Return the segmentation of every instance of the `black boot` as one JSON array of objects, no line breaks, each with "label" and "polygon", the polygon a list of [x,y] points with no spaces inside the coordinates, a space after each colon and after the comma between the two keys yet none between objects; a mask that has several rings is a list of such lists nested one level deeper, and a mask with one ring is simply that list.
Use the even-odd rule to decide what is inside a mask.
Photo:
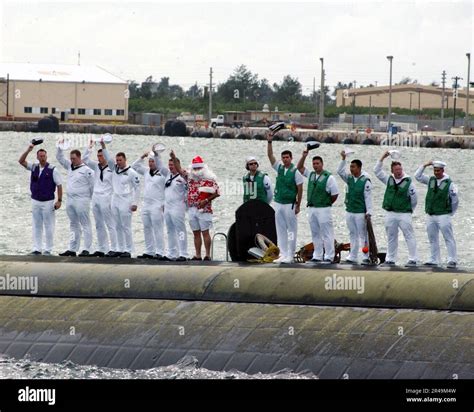
[{"label": "black boot", "polygon": [[71,256],[75,257],[76,256],[76,252],[68,250],[64,252],[59,254],[59,256]]}]

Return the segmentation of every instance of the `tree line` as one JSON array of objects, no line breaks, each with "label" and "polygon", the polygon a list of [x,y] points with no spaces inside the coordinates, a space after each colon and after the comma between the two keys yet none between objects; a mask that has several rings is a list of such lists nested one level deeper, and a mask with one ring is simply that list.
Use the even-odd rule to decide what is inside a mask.
[{"label": "tree line", "polygon": [[[213,88],[213,112],[221,112],[231,110],[261,110],[264,104],[268,104],[272,111],[277,107],[281,111],[316,113],[319,106],[320,92],[319,88],[309,94],[304,94],[302,85],[298,78],[286,74],[280,82],[271,84],[266,78],[260,79],[257,73],[253,73],[244,65],[237,66],[227,79]],[[141,84],[135,81],[129,81],[130,100],[128,109],[132,112],[149,112],[170,113],[186,111],[196,113],[207,113],[209,92],[208,86],[201,86],[196,83],[186,90],[179,85],[170,83],[170,77],[163,77],[158,81],[149,76]],[[362,114],[371,112],[373,114],[386,112],[386,108],[346,107],[336,107],[334,100],[338,89],[349,89],[353,87],[353,83],[338,82],[331,93],[328,86],[324,87],[325,117],[335,117],[341,112]],[[439,110],[434,109],[412,110],[395,108],[399,114],[424,114],[430,117],[439,115]],[[396,84],[416,83],[416,81],[406,77]],[[365,87],[375,86],[370,84]]]}]

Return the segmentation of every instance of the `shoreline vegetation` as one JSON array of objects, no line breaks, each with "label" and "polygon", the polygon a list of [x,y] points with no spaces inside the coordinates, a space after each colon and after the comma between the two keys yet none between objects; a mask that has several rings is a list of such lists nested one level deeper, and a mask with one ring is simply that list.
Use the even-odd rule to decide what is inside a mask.
[{"label": "shoreline vegetation", "polygon": [[[233,73],[222,83],[218,83],[212,90],[213,112],[261,110],[266,103],[272,111],[277,107],[280,112],[316,113],[319,109],[320,93],[319,86],[309,92],[296,77],[285,75],[280,83],[275,83],[271,85],[267,79],[259,79],[259,75],[251,72],[245,65],[240,65],[234,69]],[[195,83],[186,90],[179,85],[170,83],[170,78],[166,76],[157,81],[150,76],[140,83],[130,79],[129,84],[130,97],[129,102],[129,112],[148,113],[160,113],[165,114],[187,112],[199,114],[207,114],[209,106],[209,93],[208,86]],[[324,118],[334,118],[343,113],[382,115],[387,113],[386,107],[336,106],[335,99],[337,90],[350,88],[354,86],[352,82],[346,83],[340,81],[333,87],[324,86]],[[432,108],[419,110],[393,107],[393,111],[400,115],[414,115],[429,119],[441,119],[441,108]],[[413,80],[408,77],[403,77],[397,84],[415,84],[418,80]],[[444,116],[449,119],[454,113],[453,108],[446,108]],[[456,117],[464,116],[463,108],[456,108]],[[369,87],[374,85],[368,84],[357,87]],[[438,86],[434,80],[431,85]]]}]

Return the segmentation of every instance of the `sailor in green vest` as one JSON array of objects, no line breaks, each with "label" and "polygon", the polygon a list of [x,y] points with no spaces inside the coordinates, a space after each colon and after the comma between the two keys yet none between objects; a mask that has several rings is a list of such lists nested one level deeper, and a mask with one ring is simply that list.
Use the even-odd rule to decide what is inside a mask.
[{"label": "sailor in green vest", "polygon": [[[448,263],[447,268],[456,268],[457,264],[457,256],[456,245],[451,220],[458,207],[459,200],[457,188],[448,175],[444,173],[446,163],[439,161],[429,161],[418,168],[415,174],[416,180],[428,186],[425,203],[425,211],[427,214],[427,225],[426,227],[431,250],[431,259],[424,265],[431,266],[437,266],[440,262],[439,232],[441,232],[444,238],[448,254],[447,259]],[[422,173],[424,169],[431,165],[434,167],[434,175],[430,177]]]},{"label": "sailor in green vest", "polygon": [[274,133],[270,131],[267,136],[267,154],[273,168],[277,173],[276,185],[274,193],[275,209],[275,219],[277,235],[277,242],[280,252],[280,257],[273,262],[276,263],[293,263],[296,250],[297,232],[297,216],[300,211],[300,207],[303,193],[303,177],[292,162],[292,153],[288,150],[284,150],[281,154],[281,160],[277,160],[273,153],[272,142]]},{"label": "sailor in green vest", "polygon": [[244,203],[250,200],[259,200],[268,203],[272,202],[273,194],[271,181],[267,174],[262,172],[257,168],[259,167],[258,160],[253,156],[246,157],[245,166],[248,172],[243,178],[244,195],[243,200]]},{"label": "sailor in green vest", "polygon": [[337,169],[337,173],[347,185],[346,190],[345,202],[346,208],[346,222],[349,230],[351,247],[349,255],[345,262],[351,264],[357,264],[359,247],[364,247],[362,264],[370,264],[368,249],[365,248],[368,244],[366,216],[372,216],[372,185],[369,174],[362,170],[362,162],[357,159],[352,160],[350,164],[350,175],[346,170],[346,153],[342,150],[341,155],[342,160]]},{"label": "sailor in green vest", "polygon": [[412,223],[412,213],[416,207],[417,203],[417,195],[414,183],[411,177],[404,173],[401,163],[397,161],[392,161],[391,166],[391,176],[384,172],[383,167],[383,163],[384,159],[390,156],[390,151],[386,151],[375,165],[374,170],[375,175],[386,187],[382,207],[386,211],[385,220],[385,226],[387,238],[387,254],[384,264],[389,266],[394,265],[397,259],[398,247],[398,237],[399,229],[402,231],[408,248],[408,261],[406,266],[416,266],[418,258],[417,251],[416,239]]},{"label": "sailor in green vest", "polygon": [[304,163],[308,154],[308,148],[303,151],[302,156],[297,165],[299,172],[308,179],[307,203],[308,217],[311,231],[314,250],[311,262],[329,264],[333,261],[335,255],[334,236],[331,207],[338,197],[339,192],[335,178],[324,167],[323,159],[319,156],[314,156],[312,159],[313,172],[306,169]]}]

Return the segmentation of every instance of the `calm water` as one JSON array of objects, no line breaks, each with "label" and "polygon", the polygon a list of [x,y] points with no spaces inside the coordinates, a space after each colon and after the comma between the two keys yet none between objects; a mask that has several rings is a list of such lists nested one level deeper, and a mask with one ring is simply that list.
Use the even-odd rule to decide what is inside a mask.
[{"label": "calm water", "polygon": [[[162,142],[169,149],[173,148],[184,165],[188,165],[195,155],[201,155],[218,176],[222,195],[214,204],[214,231],[226,232],[234,220],[234,213],[242,200],[241,177],[245,173],[244,160],[247,155],[256,155],[260,160],[260,169],[268,172],[275,183],[275,176],[266,157],[266,141],[249,141],[141,136],[122,136],[115,136],[109,147],[112,152],[125,151],[130,163],[150,148],[153,143]],[[39,136],[28,133],[2,132],[0,138],[4,155],[0,168],[0,254],[23,254],[31,251],[31,212],[29,188],[29,173],[16,162],[31,139]],[[156,379],[203,378],[230,379],[249,378],[246,374],[234,371],[226,372],[216,372],[197,367],[196,359],[186,358],[172,366],[139,371],[79,366],[71,363],[49,364],[4,358],[0,358],[0,378],[127,378]],[[474,269],[474,214],[471,207],[474,203],[474,188],[470,174],[474,160],[473,150],[423,149],[403,148],[402,161],[408,174],[413,175],[419,164],[430,159],[439,159],[448,162],[447,172],[458,185],[461,203],[453,222],[457,241],[460,267]],[[424,198],[427,187],[417,184],[419,204],[414,214],[414,223],[421,261],[428,257],[429,246],[425,231]],[[383,185],[374,177],[374,228],[380,252],[385,250],[386,240],[383,224],[384,213],[381,207],[384,189]],[[336,239],[341,242],[348,242],[343,199],[344,186],[341,178],[336,177],[341,194],[333,209],[333,216]],[[372,169],[384,149],[377,146],[352,146],[356,152],[351,158],[360,158],[369,173],[373,175]],[[68,221],[64,205],[57,213],[55,253],[65,250],[68,244]],[[323,144],[316,152],[324,158],[326,169],[335,173],[343,146],[338,144]],[[311,241],[305,207],[302,208],[299,218],[298,247]],[[133,221],[135,253],[142,253],[144,242],[140,213],[135,213]],[[292,149],[296,163],[304,147],[304,143],[290,142],[274,142],[274,150],[277,155],[284,149]],[[55,165],[55,143],[62,135],[49,133],[43,146],[49,153],[49,161]],[[294,375],[288,370],[279,374],[263,375],[252,375],[252,378],[315,378],[312,374]],[[74,142],[74,146],[81,149],[86,146],[89,136],[68,134],[68,138]],[[224,241],[216,241],[215,258],[225,259]],[[403,262],[408,258],[404,241],[400,239],[399,261]],[[64,178],[67,173],[60,168]],[[443,260],[446,252],[442,246]],[[30,161],[35,158],[30,154]]]}]

